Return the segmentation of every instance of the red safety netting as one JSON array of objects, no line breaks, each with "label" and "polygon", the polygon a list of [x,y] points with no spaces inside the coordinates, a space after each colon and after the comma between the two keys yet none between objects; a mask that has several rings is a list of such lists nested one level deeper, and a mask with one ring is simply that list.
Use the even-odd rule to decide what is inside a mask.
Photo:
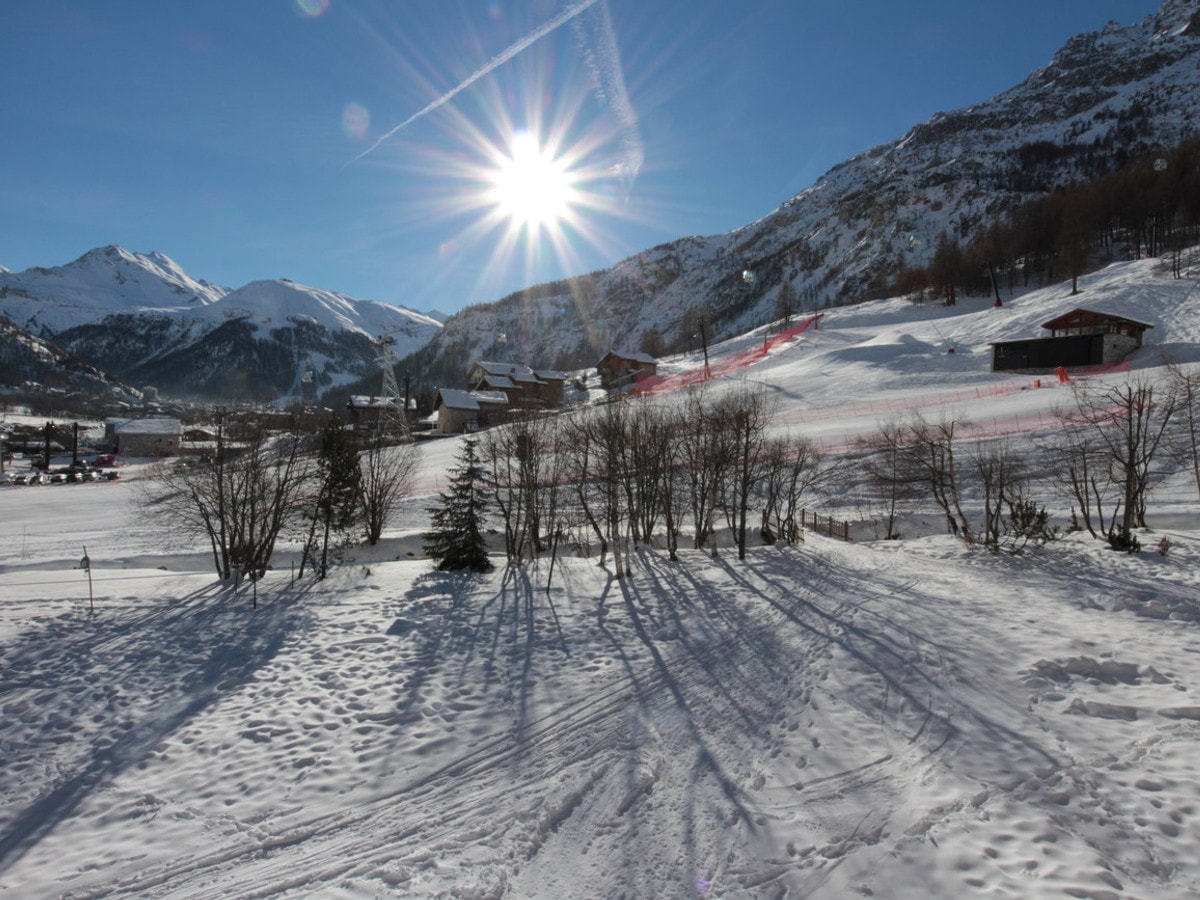
[{"label": "red safety netting", "polygon": [[648,396],[669,393],[713,379],[747,367],[760,361],[781,345],[789,342],[810,328],[816,331],[823,313],[819,313],[788,329],[775,335],[764,338],[762,343],[739,353],[728,356],[713,364],[670,375],[655,375],[640,379],[631,390],[635,395]]}]

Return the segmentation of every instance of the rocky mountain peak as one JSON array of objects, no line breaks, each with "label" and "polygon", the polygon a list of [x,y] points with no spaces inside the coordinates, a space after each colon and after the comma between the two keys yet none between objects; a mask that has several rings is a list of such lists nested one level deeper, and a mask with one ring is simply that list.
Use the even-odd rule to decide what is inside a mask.
[{"label": "rocky mountain peak", "polygon": [[1161,36],[1177,35],[1194,36],[1200,33],[1200,0],[1165,0],[1154,18],[1153,26],[1155,34]]}]

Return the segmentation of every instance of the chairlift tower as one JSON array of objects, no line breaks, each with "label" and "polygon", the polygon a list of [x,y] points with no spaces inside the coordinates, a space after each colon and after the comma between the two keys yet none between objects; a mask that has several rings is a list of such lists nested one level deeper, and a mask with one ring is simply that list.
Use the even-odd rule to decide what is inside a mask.
[{"label": "chairlift tower", "polygon": [[382,369],[381,404],[377,428],[380,432],[399,436],[406,439],[411,438],[407,417],[406,400],[401,396],[395,374],[395,367],[397,362],[393,348],[396,342],[394,335],[384,333],[380,335],[376,341],[381,350],[378,359]]}]

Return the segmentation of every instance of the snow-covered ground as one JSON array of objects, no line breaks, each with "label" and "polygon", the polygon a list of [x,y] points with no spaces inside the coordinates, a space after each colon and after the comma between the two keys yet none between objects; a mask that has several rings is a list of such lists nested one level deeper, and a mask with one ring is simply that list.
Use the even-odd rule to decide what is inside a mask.
[{"label": "snow-covered ground", "polygon": [[[185,546],[138,518],[137,466],[116,483],[0,487],[0,892],[16,897],[508,897],[519,898],[898,897],[1191,897],[1200,893],[1200,504],[1187,472],[1155,486],[1140,553],[1124,555],[1079,534],[1019,556],[985,554],[935,532],[898,542],[841,543],[809,533],[801,545],[754,548],[746,561],[685,551],[677,564],[651,549],[635,552],[631,576],[618,581],[594,559],[568,559],[469,577],[434,572],[418,553],[430,492],[442,487],[458,441],[425,444],[419,494],[376,551],[359,550],[325,582],[292,582],[285,551],[257,592],[219,588],[203,546]],[[1132,368],[1200,361],[1200,286],[1145,262],[1113,266],[1086,281],[1078,298],[1059,286],[992,306],[970,297],[953,308],[893,301],[828,312],[819,325],[724,382],[759,382],[780,398],[779,425],[837,451],[890,416],[954,414],[989,434],[1045,432],[1071,392],[1055,381],[989,374],[989,341],[1036,336],[1041,323],[1074,306],[1103,307],[1155,325]],[[713,352],[736,353],[764,338],[755,334]],[[94,613],[82,555],[91,560]]]}]

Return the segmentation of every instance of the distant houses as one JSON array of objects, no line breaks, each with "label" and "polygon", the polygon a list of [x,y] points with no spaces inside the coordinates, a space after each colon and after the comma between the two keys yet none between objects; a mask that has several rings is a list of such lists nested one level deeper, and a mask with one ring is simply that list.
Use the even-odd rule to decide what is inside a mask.
[{"label": "distant houses", "polygon": [[567,377],[565,373],[551,370],[535,370],[525,365],[484,361],[476,361],[469,367],[466,380],[470,390],[499,391],[505,393],[511,409],[554,409],[562,406],[564,398],[564,385]]},{"label": "distant houses", "polygon": [[[478,431],[509,421],[518,412],[553,411],[565,404],[567,374],[559,371],[536,369],[520,364],[477,360],[466,371],[466,389],[438,388],[434,403],[434,434],[446,435]],[[596,366],[601,386],[611,393],[621,393],[640,379],[657,374],[657,359],[646,354],[609,350]]]},{"label": "distant houses", "polygon": [[1059,368],[1066,369],[1110,365],[1122,362],[1129,354],[1143,345],[1144,334],[1152,325],[1108,312],[1077,308],[1043,324],[1043,328],[1052,332],[1050,337],[992,343],[992,370],[1033,374],[1048,374]]},{"label": "distant houses", "polygon": [[514,412],[521,410],[533,411],[557,409],[563,405],[566,373],[550,370],[536,370],[521,364],[475,361],[466,372],[467,389],[439,388],[434,402],[435,434],[453,434],[481,430],[507,421]]}]

